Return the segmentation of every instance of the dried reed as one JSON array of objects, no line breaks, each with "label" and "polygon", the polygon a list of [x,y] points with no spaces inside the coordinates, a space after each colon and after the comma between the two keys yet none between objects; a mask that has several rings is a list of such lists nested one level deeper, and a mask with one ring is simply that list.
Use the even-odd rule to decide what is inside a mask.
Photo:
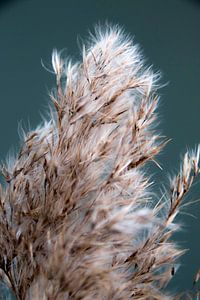
[{"label": "dried reed", "polygon": [[53,50],[52,65],[57,79],[57,88],[51,95],[53,105],[50,110],[50,119],[35,130],[24,135],[24,143],[18,156],[13,162],[2,165],[2,172],[8,185],[0,190],[0,258],[1,278],[13,291],[17,299],[82,299],[86,300],[93,299],[175,299],[179,295],[172,295],[164,289],[173,275],[177,259],[185,252],[171,240],[171,236],[178,226],[174,222],[183,199],[199,171],[199,146],[195,152],[186,153],[179,174],[173,178],[168,192],[156,203],[150,186],[151,182],[144,167],[147,161],[153,160],[167,142],[155,131],[156,119],[158,77],[150,68],[145,68],[137,46],[116,26],[108,27],[104,30],[97,28],[88,45],[82,50],[82,62],[75,64],[63,59],[57,51]]}]

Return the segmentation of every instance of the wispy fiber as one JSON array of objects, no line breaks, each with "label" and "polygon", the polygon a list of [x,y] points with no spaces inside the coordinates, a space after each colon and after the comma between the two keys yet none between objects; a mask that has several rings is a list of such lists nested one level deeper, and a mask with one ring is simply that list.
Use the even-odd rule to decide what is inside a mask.
[{"label": "wispy fiber", "polygon": [[172,179],[169,191],[157,204],[150,188],[151,182],[144,168],[147,161],[153,160],[167,142],[156,131],[156,109],[158,104],[157,87],[158,75],[153,74],[151,68],[145,68],[137,46],[117,27],[108,28],[97,29],[88,46],[83,47],[82,62],[75,64],[62,59],[57,50],[53,51],[52,64],[56,77],[56,90],[51,94],[52,106],[49,120],[40,127],[24,136],[24,143],[16,160],[2,167],[2,172],[7,182],[6,188],[1,188],[0,200],[0,258],[1,278],[13,291],[17,299],[55,300],[66,299],[116,299],[176,299],[165,288],[173,275],[177,259],[185,252],[170,239],[177,226],[174,222],[184,197],[198,173],[199,150],[185,155],[179,174]]}]

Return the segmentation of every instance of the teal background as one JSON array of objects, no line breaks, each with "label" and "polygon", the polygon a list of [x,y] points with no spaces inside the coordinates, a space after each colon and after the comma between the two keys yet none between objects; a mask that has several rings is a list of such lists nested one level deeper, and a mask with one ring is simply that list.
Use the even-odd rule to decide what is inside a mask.
[{"label": "teal background", "polygon": [[[18,128],[20,123],[25,128],[34,128],[42,121],[41,114],[45,114],[49,99],[48,94],[55,83],[53,75],[45,70],[41,64],[41,59],[46,67],[51,68],[51,54],[53,48],[64,49],[64,53],[75,60],[80,58],[80,50],[78,44],[87,36],[88,30],[92,30],[95,23],[107,21],[122,25],[126,31],[135,37],[135,42],[140,44],[144,55],[147,59],[147,64],[153,64],[155,71],[159,70],[163,73],[161,83],[169,83],[159,91],[161,98],[159,111],[160,117],[159,128],[164,135],[172,139],[158,159],[163,168],[163,172],[153,166],[155,184],[154,189],[159,192],[163,183],[168,181],[166,177],[179,169],[180,153],[184,154],[185,149],[193,147],[200,142],[199,122],[200,100],[200,1],[174,0],[82,0],[16,0],[16,1],[0,1],[0,155],[0,159],[4,160],[8,152],[16,152],[19,146]],[[200,224],[200,202],[186,208],[178,218],[183,225],[182,231],[174,237],[182,246],[191,250],[182,259],[182,265],[174,277],[171,286],[173,290],[183,290],[191,288],[194,274],[200,267],[200,238],[199,234]],[[196,184],[186,201],[198,199],[200,194],[200,179]],[[197,218],[187,215],[192,214]]]}]

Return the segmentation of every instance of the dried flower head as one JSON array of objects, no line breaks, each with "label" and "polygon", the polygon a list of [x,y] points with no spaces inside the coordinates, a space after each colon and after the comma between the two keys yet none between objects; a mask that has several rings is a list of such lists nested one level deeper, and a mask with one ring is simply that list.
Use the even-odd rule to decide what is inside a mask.
[{"label": "dried flower head", "polygon": [[53,51],[52,64],[56,77],[57,88],[51,95],[53,105],[49,120],[35,130],[24,135],[24,143],[18,156],[12,164],[3,165],[2,170],[8,185],[0,191],[0,258],[1,278],[13,291],[17,299],[60,299],[116,299],[176,299],[163,289],[174,274],[177,258],[184,253],[170,238],[177,227],[174,222],[184,196],[199,172],[199,146],[196,152],[186,153],[179,174],[172,179],[170,191],[156,203],[150,189],[151,181],[144,168],[147,161],[154,160],[166,142],[155,130],[156,119],[158,75],[153,74],[151,68],[145,68],[137,46],[117,27],[108,27],[104,30],[97,29],[88,46],[83,47],[82,62],[74,64],[63,59],[57,51]]}]

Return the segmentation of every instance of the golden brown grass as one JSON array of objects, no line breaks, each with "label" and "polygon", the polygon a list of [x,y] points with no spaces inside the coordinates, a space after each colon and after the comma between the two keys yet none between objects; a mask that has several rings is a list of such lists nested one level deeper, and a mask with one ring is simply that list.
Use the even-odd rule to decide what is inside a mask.
[{"label": "golden brown grass", "polygon": [[88,45],[83,47],[82,62],[73,65],[62,59],[57,51],[53,50],[52,63],[58,85],[51,97],[53,104],[50,120],[40,127],[24,136],[24,142],[21,150],[15,161],[2,167],[2,171],[7,182],[6,188],[1,188],[0,199],[0,264],[2,280],[14,291],[17,299],[60,299],[114,299],[178,299],[178,295],[170,295],[164,288],[173,276],[177,259],[185,252],[170,239],[177,226],[174,221],[184,197],[199,172],[199,147],[196,152],[186,153],[179,174],[172,179],[168,192],[157,204],[150,188],[151,182],[144,167],[148,160],[154,160],[166,142],[155,130],[158,99],[156,92],[158,76],[154,74],[150,68],[145,68],[137,47],[133,45],[131,39],[124,35],[118,27],[107,28],[103,31],[98,29]]}]

